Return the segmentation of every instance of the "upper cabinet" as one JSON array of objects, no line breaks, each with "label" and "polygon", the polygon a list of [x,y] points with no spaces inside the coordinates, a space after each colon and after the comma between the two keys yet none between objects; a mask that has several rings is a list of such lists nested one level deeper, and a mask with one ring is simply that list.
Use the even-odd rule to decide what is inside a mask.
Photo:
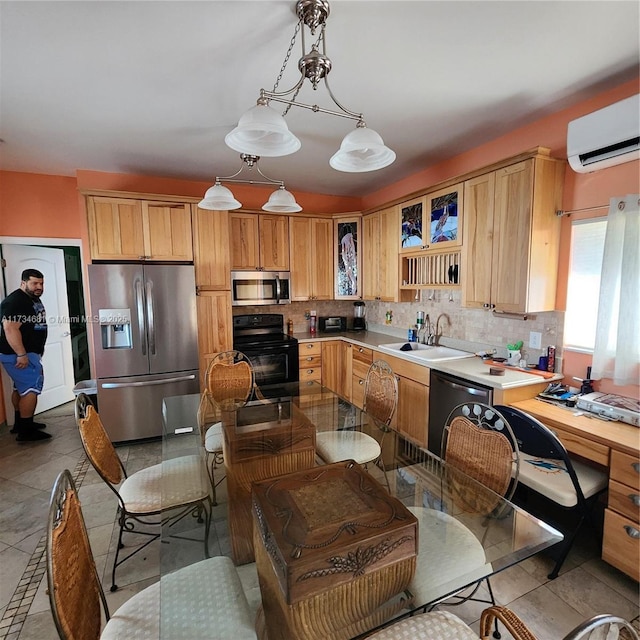
[{"label": "upper cabinet", "polygon": [[230,212],[231,236],[231,270],[243,270],[290,271],[289,251],[288,216]]},{"label": "upper cabinet", "polygon": [[231,286],[230,275],[230,224],[228,211],[216,211],[200,209],[193,203],[193,238],[195,277],[198,290],[230,290]]},{"label": "upper cabinet", "polygon": [[136,260],[189,261],[193,260],[191,217],[191,204],[96,196],[87,196],[88,223],[91,253],[91,258],[95,260]]},{"label": "upper cabinet", "polygon": [[397,230],[398,226],[398,206],[393,206],[363,217],[363,240],[364,248],[362,256],[362,282],[363,298],[367,300],[398,301],[399,291]]},{"label": "upper cabinet", "polygon": [[462,305],[468,307],[494,309],[498,311],[518,313],[551,311],[555,309],[555,301],[559,245],[560,221],[555,212],[561,208],[564,162],[550,158],[547,154],[538,153],[530,158],[467,180],[464,185],[464,230],[462,292]]},{"label": "upper cabinet", "polygon": [[462,244],[462,211],[464,189],[462,182],[430,193],[400,205],[400,252],[404,254],[425,251],[445,251]]},{"label": "upper cabinet", "polygon": [[333,276],[333,220],[329,218],[316,218],[290,217],[289,222],[289,238],[291,282],[291,301],[322,300],[329,300],[333,298],[334,287]]}]

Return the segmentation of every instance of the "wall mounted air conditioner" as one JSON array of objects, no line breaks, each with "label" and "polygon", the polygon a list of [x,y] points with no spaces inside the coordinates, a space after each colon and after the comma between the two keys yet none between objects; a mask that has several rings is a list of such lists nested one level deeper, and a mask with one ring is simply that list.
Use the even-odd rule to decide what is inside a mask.
[{"label": "wall mounted air conditioner", "polygon": [[569,123],[567,134],[567,154],[569,163],[573,170],[580,173],[591,172],[640,158],[640,95],[635,95],[577,119]]}]

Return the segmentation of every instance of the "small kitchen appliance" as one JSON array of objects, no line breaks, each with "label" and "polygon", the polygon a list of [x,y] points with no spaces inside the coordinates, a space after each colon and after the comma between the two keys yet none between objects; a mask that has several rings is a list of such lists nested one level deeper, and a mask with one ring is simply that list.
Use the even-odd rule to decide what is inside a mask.
[{"label": "small kitchen appliance", "polygon": [[345,316],[334,316],[330,317],[318,317],[318,328],[321,333],[336,332],[341,332],[346,331],[347,320]]},{"label": "small kitchen appliance", "polygon": [[366,330],[365,311],[366,313],[365,303],[362,301],[355,301],[354,304],[353,330],[356,331]]}]

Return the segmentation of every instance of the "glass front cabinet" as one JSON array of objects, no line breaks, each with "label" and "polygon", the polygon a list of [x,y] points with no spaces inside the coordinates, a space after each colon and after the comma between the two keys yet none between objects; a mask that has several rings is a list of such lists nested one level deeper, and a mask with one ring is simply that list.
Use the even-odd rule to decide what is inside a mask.
[{"label": "glass front cabinet", "polygon": [[462,241],[462,206],[463,184],[456,184],[400,204],[401,219],[400,240],[400,250],[402,254],[426,251],[445,251],[451,248],[460,246]]}]

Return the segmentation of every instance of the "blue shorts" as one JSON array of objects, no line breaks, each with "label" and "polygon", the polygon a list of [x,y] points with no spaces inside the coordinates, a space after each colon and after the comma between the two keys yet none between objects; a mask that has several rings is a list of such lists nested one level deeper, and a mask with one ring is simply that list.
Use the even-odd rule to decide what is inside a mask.
[{"label": "blue shorts", "polygon": [[30,393],[34,393],[38,395],[42,392],[44,380],[44,374],[40,355],[35,353],[27,353],[29,364],[26,368],[16,368],[16,364],[17,358],[15,354],[8,355],[4,354],[0,354],[0,361],[13,381],[14,385],[20,396],[24,396]]}]

